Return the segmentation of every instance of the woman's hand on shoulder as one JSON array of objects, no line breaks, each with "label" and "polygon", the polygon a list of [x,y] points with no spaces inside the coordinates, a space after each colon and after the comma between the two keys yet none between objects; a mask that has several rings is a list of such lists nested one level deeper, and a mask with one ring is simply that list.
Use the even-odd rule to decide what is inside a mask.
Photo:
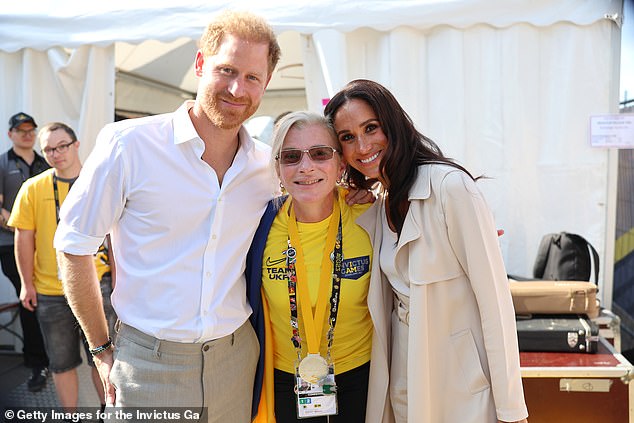
[{"label": "woman's hand on shoulder", "polygon": [[377,200],[375,194],[371,191],[363,189],[350,188],[346,195],[345,200],[348,205],[361,204],[373,203]]}]

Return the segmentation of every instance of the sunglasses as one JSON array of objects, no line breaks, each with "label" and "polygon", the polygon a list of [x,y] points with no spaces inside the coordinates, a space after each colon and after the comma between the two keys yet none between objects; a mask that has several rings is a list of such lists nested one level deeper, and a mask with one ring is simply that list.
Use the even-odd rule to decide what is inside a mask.
[{"label": "sunglasses", "polygon": [[275,156],[275,160],[278,160],[281,165],[294,165],[300,163],[304,153],[308,153],[311,160],[315,162],[323,162],[332,159],[335,152],[339,153],[338,150],[330,146],[314,146],[308,149],[288,149],[282,150]]}]

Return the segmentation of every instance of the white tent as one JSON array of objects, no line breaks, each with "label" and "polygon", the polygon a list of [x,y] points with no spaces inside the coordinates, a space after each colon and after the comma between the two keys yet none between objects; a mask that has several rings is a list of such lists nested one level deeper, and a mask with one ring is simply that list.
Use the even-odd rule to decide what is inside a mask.
[{"label": "white tent", "polygon": [[[190,92],[195,90],[189,70],[192,61],[178,49],[191,49],[212,15],[225,8],[251,10],[266,17],[280,34],[290,30],[300,32],[304,77],[309,109],[320,110],[327,99],[351,78],[363,77],[377,80],[390,88],[412,116],[421,130],[438,142],[446,154],[466,165],[474,173],[492,177],[480,183],[493,209],[498,226],[507,232],[500,240],[509,273],[529,276],[539,241],[544,233],[566,231],[583,234],[600,251],[603,303],[610,307],[611,295],[616,189],[616,151],[589,146],[589,116],[618,112],[620,34],[623,0],[462,0],[324,1],[280,0],[275,1],[113,0],[106,2],[26,0],[4,4],[0,13],[0,118],[21,110],[34,114],[38,121],[63,120],[77,128],[83,142],[82,155],[87,154],[100,127],[114,118],[115,43],[124,42],[134,45],[151,39],[171,44],[162,58],[131,65],[125,72],[140,74]],[[142,53],[130,47],[129,58]],[[159,63],[158,71],[148,64]]]}]

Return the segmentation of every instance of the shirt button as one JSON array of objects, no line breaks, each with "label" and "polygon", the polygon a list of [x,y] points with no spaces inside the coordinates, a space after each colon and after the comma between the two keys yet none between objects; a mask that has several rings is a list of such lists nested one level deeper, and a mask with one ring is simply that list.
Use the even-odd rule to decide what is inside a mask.
[{"label": "shirt button", "polygon": [[206,272],[206,277],[209,278],[211,277],[211,272]]},{"label": "shirt button", "polygon": [[203,351],[206,352],[210,349],[210,346],[208,345],[204,345],[203,347]]},{"label": "shirt button", "polygon": [[215,235],[216,234],[212,235],[212,239],[214,240],[218,237]]}]

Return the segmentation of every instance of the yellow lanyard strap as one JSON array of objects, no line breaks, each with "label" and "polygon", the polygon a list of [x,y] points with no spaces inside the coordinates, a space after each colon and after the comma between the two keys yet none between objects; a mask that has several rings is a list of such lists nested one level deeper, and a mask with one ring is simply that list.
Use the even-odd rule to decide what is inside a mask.
[{"label": "yellow lanyard strap", "polygon": [[288,226],[290,240],[296,251],[297,289],[305,327],[308,352],[312,354],[318,354],[320,347],[320,338],[323,328],[324,317],[329,301],[329,289],[331,285],[332,273],[325,270],[331,268],[330,256],[335,244],[340,215],[339,203],[335,199],[333,211],[330,220],[320,270],[320,282],[315,312],[313,315],[308,283],[307,272],[297,225],[294,209],[291,203],[290,215]]}]

